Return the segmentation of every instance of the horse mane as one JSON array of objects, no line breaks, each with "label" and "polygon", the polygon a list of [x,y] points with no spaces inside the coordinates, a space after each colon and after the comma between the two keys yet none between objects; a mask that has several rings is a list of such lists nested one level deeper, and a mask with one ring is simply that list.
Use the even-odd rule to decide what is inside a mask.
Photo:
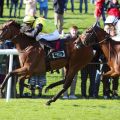
[{"label": "horse mane", "polygon": [[16,27],[20,29],[21,27],[20,23],[19,23],[14,20],[9,20],[3,24],[3,28],[10,25],[14,25]]}]

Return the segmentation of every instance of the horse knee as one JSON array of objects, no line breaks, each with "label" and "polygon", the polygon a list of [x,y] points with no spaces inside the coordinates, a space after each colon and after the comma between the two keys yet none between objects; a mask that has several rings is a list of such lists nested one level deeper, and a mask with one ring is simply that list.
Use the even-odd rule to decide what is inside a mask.
[{"label": "horse knee", "polygon": [[72,82],[72,80],[67,80],[69,81],[66,80],[63,86],[63,89],[67,89],[66,90],[71,86]]},{"label": "horse knee", "polygon": [[69,84],[69,86],[63,85],[63,89],[66,91],[70,86]]},{"label": "horse knee", "polygon": [[116,77],[120,76],[120,72],[119,71],[115,71],[115,72],[111,74],[111,77]]},{"label": "horse knee", "polygon": [[116,71],[114,72],[118,75],[120,75],[120,71]]}]

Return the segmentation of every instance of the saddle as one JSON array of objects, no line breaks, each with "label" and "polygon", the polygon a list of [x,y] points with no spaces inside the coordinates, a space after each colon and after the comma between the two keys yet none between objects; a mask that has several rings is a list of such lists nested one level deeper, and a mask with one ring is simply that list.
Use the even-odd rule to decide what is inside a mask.
[{"label": "saddle", "polygon": [[[61,57],[66,56],[62,54],[66,53],[65,52],[65,44],[64,43],[65,39],[60,39],[53,41],[48,41],[44,39],[41,39],[40,42],[40,44],[44,45],[43,49],[45,50],[46,54],[46,56],[50,58],[50,59],[54,59],[55,57],[55,59]],[[55,54],[51,56],[51,53],[53,53]]]},{"label": "saddle", "polygon": [[61,58],[66,59],[67,57],[67,55],[65,46],[64,42],[65,44],[65,39],[60,39],[53,41],[48,41],[44,39],[40,40],[40,43],[45,46],[43,47],[45,48],[43,48],[45,52],[46,56],[46,68],[49,72],[50,70],[52,74],[53,72],[51,69],[50,62],[58,59],[63,59]]}]

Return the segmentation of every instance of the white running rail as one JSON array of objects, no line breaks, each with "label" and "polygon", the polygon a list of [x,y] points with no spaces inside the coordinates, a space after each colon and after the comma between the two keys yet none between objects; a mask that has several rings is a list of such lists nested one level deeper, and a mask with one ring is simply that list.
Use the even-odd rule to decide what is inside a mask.
[{"label": "white running rail", "polygon": [[[12,70],[13,62],[13,55],[18,55],[18,51],[15,49],[0,49],[0,55],[9,55],[9,72],[13,71]],[[7,90],[6,99],[7,103],[11,97],[11,78],[9,78],[7,85]]]}]

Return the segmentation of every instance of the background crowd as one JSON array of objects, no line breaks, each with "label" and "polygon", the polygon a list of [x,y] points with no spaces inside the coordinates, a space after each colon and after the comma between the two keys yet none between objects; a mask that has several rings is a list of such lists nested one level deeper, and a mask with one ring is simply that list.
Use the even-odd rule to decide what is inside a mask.
[{"label": "background crowd", "polygon": [[[81,91],[81,97],[84,98],[99,98],[99,89],[102,82],[103,84],[103,95],[105,99],[110,98],[118,98],[118,88],[119,82],[118,84],[119,79],[118,77],[114,78],[108,78],[102,79],[101,77],[102,73],[105,73],[109,68],[106,63],[105,57],[104,56],[101,52],[101,51],[95,48],[93,52],[99,51],[93,59],[90,64],[86,65],[80,72],[80,73],[76,73],[76,75],[70,88],[70,94],[68,93],[69,91],[66,91],[63,95],[63,99],[76,99],[80,97],[75,95],[75,91],[77,83],[77,77],[80,74],[81,86],[80,85]],[[7,5],[8,10],[9,8],[9,17],[12,18],[20,17],[21,15],[21,10],[25,5],[25,14],[24,16],[30,15],[35,17],[36,15],[36,11],[39,10],[40,16],[44,17],[46,20],[48,17],[49,8],[48,4],[49,0],[5,0],[0,0],[0,18],[4,17],[4,8],[5,2]],[[67,12],[68,8],[67,5],[69,1],[71,4],[71,11],[73,14],[75,9],[74,4],[74,0],[69,0],[71,1],[65,0],[53,0],[54,18],[54,22],[59,32],[62,36],[63,37],[67,35],[63,33],[64,29],[63,27],[64,21],[64,12]],[[38,76],[33,76],[29,79],[27,84],[24,83],[24,81],[20,81],[19,84],[19,97],[26,97],[26,94],[24,94],[24,86],[26,86],[31,90],[31,94],[33,98],[34,96],[35,98],[36,94],[35,90],[38,89],[38,96],[41,97],[42,95],[42,90],[44,86],[45,86],[47,81],[46,79],[46,75]],[[96,21],[97,19],[99,26],[100,24],[100,20],[101,14],[103,19],[103,23],[105,22],[106,18],[106,16],[110,14],[110,10],[114,7],[120,8],[117,0],[117,4],[113,5],[115,0],[109,2],[107,1],[102,2],[101,13],[96,15]],[[0,64],[1,62],[0,69],[0,81],[1,83],[3,79],[8,71],[7,70],[8,64],[5,65],[6,61],[8,58],[3,57],[5,56],[0,56]],[[81,15],[83,13],[86,14],[89,12],[88,4],[88,0],[78,0],[79,4],[79,11]],[[79,30],[77,26],[71,26],[70,31],[68,34],[72,36],[75,30],[76,31],[75,35],[78,36]],[[13,45],[11,44],[5,43],[7,44],[1,44],[0,49],[4,49],[8,48],[11,49]],[[95,5],[100,4],[95,1],[96,0],[90,0],[91,4]],[[83,1],[85,5],[85,6],[84,10],[83,8]],[[19,66],[18,64],[14,64],[15,67]],[[39,8],[36,7],[37,3],[39,6]],[[89,80],[89,86],[87,82],[87,81]],[[64,77],[64,74],[61,76]],[[14,63],[18,63],[18,61],[16,62]],[[64,68],[62,71],[64,72]],[[106,13],[107,10],[107,14]]]}]

